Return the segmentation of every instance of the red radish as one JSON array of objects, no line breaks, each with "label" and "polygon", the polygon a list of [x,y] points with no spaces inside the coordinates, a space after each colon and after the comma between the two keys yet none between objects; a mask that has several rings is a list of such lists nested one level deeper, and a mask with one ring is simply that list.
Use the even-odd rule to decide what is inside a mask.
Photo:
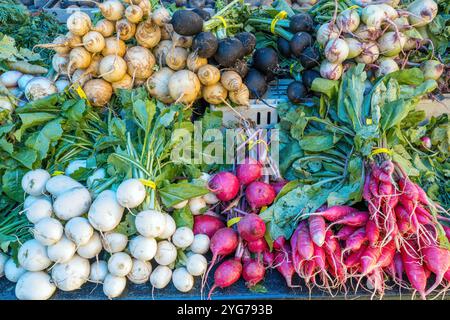
[{"label": "red radish", "polygon": [[386,182],[384,182],[380,181],[379,185],[379,189],[378,192],[380,196],[388,196],[392,195],[394,189],[392,184],[390,181]]},{"label": "red radish", "polygon": [[417,201],[419,196],[418,190],[417,189],[414,183],[409,180],[410,179],[401,178],[398,182],[400,188],[400,192],[408,199],[413,201]]},{"label": "red radish", "polygon": [[216,174],[215,174],[209,182],[209,189],[216,195],[219,200],[224,201],[229,201],[236,197],[239,191],[239,182],[236,176],[229,172],[221,172]]},{"label": "red radish", "polygon": [[249,241],[247,244],[248,250],[252,253],[256,253],[258,254],[268,250],[268,246],[266,241],[264,238],[260,238],[258,239],[253,241]]},{"label": "red radish", "polygon": [[282,236],[279,236],[273,243],[273,248],[276,250],[283,250],[286,243],[286,239]]},{"label": "red radish", "polygon": [[394,172],[395,168],[395,167],[392,161],[388,160],[384,160],[380,165],[380,169],[386,173],[388,174],[392,174]]},{"label": "red radish", "polygon": [[328,231],[327,229],[326,235],[324,249],[329,253],[335,252],[338,248],[339,247],[339,243],[335,236],[334,236],[332,231],[329,229]]},{"label": "red radish", "polygon": [[298,274],[301,262],[303,259],[300,255],[297,248],[298,240],[298,236],[300,229],[298,226],[295,231],[293,233],[290,239],[290,245],[292,249],[293,247],[292,254],[292,258],[294,266],[295,270],[296,268],[296,270]]},{"label": "red radish", "polygon": [[326,258],[325,251],[320,247],[316,245],[314,245],[314,256],[313,258],[315,263],[321,270],[322,271],[327,271],[325,270],[326,266]]},{"label": "red radish", "polygon": [[348,206],[333,206],[323,211],[311,214],[312,215],[318,215],[323,217],[327,220],[331,222],[337,221],[338,220],[350,213],[357,212],[358,210],[352,207]]},{"label": "red radish", "polygon": [[370,245],[373,246],[378,242],[380,231],[376,224],[373,220],[370,220],[366,222],[365,232]]},{"label": "red radish", "polygon": [[[298,227],[299,231],[298,230],[297,250],[301,257],[306,260],[310,260],[313,256],[314,252],[314,245],[311,239],[309,231],[306,223],[302,222]],[[292,249],[295,250],[295,248]]]},{"label": "red radish", "polygon": [[364,182],[363,191],[362,195],[364,200],[369,201],[370,201],[372,197],[369,186],[370,184],[370,175],[367,175]]},{"label": "red radish", "polygon": [[381,253],[379,258],[377,264],[379,268],[384,268],[390,265],[394,258],[396,251],[396,246],[394,241],[392,240],[383,247],[381,249]]},{"label": "red radish", "polygon": [[444,279],[448,281],[449,283],[450,281],[450,267],[444,275]]},{"label": "red radish", "polygon": [[404,270],[403,261],[400,253],[397,252],[394,256],[394,261],[395,273],[398,280],[402,281],[403,279],[403,274]]},{"label": "red radish", "polygon": [[356,229],[355,227],[344,225],[337,233],[335,236],[336,239],[341,240],[347,240],[347,239]]},{"label": "red radish", "polygon": [[345,259],[344,264],[349,268],[355,267],[360,264],[361,257],[367,248],[367,246],[366,245],[362,245],[359,250],[357,250],[348,255]]},{"label": "red radish", "polygon": [[425,136],[421,138],[420,139],[422,143],[422,146],[426,149],[431,149],[432,147],[432,143],[430,137],[426,136]]},{"label": "red radish", "polygon": [[274,189],[276,194],[278,195],[279,193],[287,183],[287,181],[285,180],[282,180],[275,182],[271,184]]},{"label": "red radish", "polygon": [[313,216],[309,217],[309,230],[312,241],[318,246],[321,247],[325,241],[326,225],[324,218],[320,216]]},{"label": "red radish", "polygon": [[365,227],[362,227],[358,229],[351,235],[350,235],[346,241],[346,246],[343,252],[348,251],[356,251],[360,249],[361,247],[367,240],[366,234]]},{"label": "red radish", "polygon": [[369,189],[371,193],[374,197],[378,197],[379,196],[378,191],[378,181],[373,175],[369,181]]},{"label": "red radish", "polygon": [[237,225],[237,227],[239,234],[244,240],[249,242],[257,240],[264,237],[265,232],[266,228],[264,221],[258,215],[254,214],[247,214],[241,218]]},{"label": "red radish", "polygon": [[398,204],[394,209],[397,221],[397,225],[398,225],[400,233],[403,234],[407,232],[411,229],[411,225],[409,215],[405,208],[400,204]]},{"label": "red radish", "polygon": [[290,245],[285,244],[284,249],[281,251],[276,251],[275,256],[274,263],[277,269],[285,279],[286,282],[288,287],[294,287],[292,284],[292,278],[295,272],[295,269],[293,264],[290,258],[291,256],[291,250],[289,246]]},{"label": "red radish", "polygon": [[367,248],[363,253],[361,257],[361,270],[363,275],[366,275],[372,272],[377,266],[377,262],[381,253],[379,248],[375,247],[367,247]]},{"label": "red radish", "polygon": [[449,239],[450,242],[450,227],[448,227],[444,225],[443,224],[443,228],[445,232],[447,239]]},{"label": "red radish", "polygon": [[247,282],[250,287],[253,286],[259,282],[264,279],[265,274],[265,270],[264,266],[260,262],[256,260],[252,260],[251,262],[245,263],[244,264],[242,275],[244,280]]},{"label": "red radish", "polygon": [[409,252],[403,247],[401,250],[401,255],[404,268],[409,281],[414,289],[418,291],[424,301],[426,298],[425,289],[427,280],[426,273],[420,261],[417,257],[411,255],[411,252]]},{"label": "red radish", "polygon": [[243,267],[240,261],[233,258],[229,260],[225,261],[216,268],[214,275],[214,283],[208,295],[208,299],[210,299],[213,292],[217,287],[224,288],[230,286],[239,280],[240,276],[241,276]]},{"label": "red radish", "polygon": [[418,198],[419,202],[420,202],[425,205],[430,205],[427,194],[425,192],[421,187],[416,184],[416,189],[418,193]]},{"label": "red radish", "polygon": [[275,257],[273,253],[267,250],[263,252],[263,261],[266,267],[272,267],[274,263]]},{"label": "red radish", "polygon": [[374,164],[371,168],[372,170],[372,175],[376,180],[384,182],[390,182],[391,180],[391,174],[387,173],[379,168],[378,166]]},{"label": "red radish", "polygon": [[364,211],[359,211],[355,212],[352,212],[338,220],[333,223],[334,224],[341,224],[356,227],[364,226],[367,222],[369,218],[369,213]]},{"label": "red radish", "polygon": [[220,229],[225,227],[225,224],[219,219],[215,217],[208,215],[198,215],[194,216],[194,222],[193,231],[195,235],[198,234],[205,234],[210,238]]},{"label": "red radish", "polygon": [[236,170],[236,174],[239,181],[241,185],[245,185],[249,184],[254,181],[258,180],[262,175],[262,170],[263,168],[260,162],[255,159],[251,158],[246,158],[243,163],[238,165]]},{"label": "red radish", "polygon": [[422,248],[422,252],[424,260],[428,269],[432,271],[436,276],[435,282],[428,290],[425,294],[429,294],[440,285],[443,279],[445,274],[450,267],[450,250],[436,246],[427,246]]},{"label": "red radish", "polygon": [[245,192],[247,201],[249,202],[250,206],[254,209],[262,208],[262,207],[270,205],[274,200],[276,196],[275,191],[272,186],[264,182],[254,181],[248,185]]}]

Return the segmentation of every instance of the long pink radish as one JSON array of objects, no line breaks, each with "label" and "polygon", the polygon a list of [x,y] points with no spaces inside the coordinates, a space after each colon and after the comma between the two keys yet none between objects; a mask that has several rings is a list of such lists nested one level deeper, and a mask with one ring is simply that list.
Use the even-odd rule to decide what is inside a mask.
[{"label": "long pink radish", "polygon": [[403,261],[400,253],[398,251],[394,256],[394,261],[395,273],[397,278],[400,282],[403,281],[403,277],[404,269]]},{"label": "long pink radish", "polygon": [[309,217],[309,230],[310,236],[312,240],[317,246],[321,247],[325,241],[326,227],[326,223],[323,217],[321,216],[313,216]]},{"label": "long pink radish", "polygon": [[239,280],[240,276],[241,276],[243,267],[240,261],[233,258],[232,259],[225,261],[219,265],[215,271],[214,276],[214,283],[208,295],[208,299],[210,299],[213,292],[217,287],[224,288],[230,286]]},{"label": "long pink radish", "polygon": [[418,291],[424,301],[426,298],[425,287],[426,289],[427,278],[425,270],[420,261],[417,257],[412,256],[411,252],[406,251],[403,246],[401,249],[401,254],[404,268],[408,279],[414,289]]},{"label": "long pink radish", "polygon": [[332,206],[325,210],[320,212],[318,212],[311,214],[311,216],[315,215],[324,217],[327,221],[333,222],[338,220],[352,212],[357,212],[358,210],[352,207],[348,206]]},{"label": "long pink radish", "polygon": [[358,212],[353,212],[348,214],[341,218],[335,221],[332,225],[335,224],[341,224],[350,226],[355,227],[359,227],[364,226],[367,222],[369,218],[369,213],[365,211],[356,211]]},{"label": "long pink radish", "polygon": [[297,250],[301,257],[306,260],[310,260],[313,256],[314,252],[313,242],[312,242],[308,228],[306,224],[307,223],[301,223],[299,226],[297,245]]},{"label": "long pink radish", "polygon": [[381,248],[381,253],[379,257],[377,262],[377,266],[380,268],[384,268],[390,265],[393,261],[396,251],[396,247],[395,242],[396,241],[392,240],[391,241]]},{"label": "long pink radish", "polygon": [[366,224],[365,229],[366,236],[371,246],[375,246],[379,239],[380,234],[380,230],[379,229],[374,221],[375,220],[368,220]]},{"label": "long pink radish", "polygon": [[366,230],[365,232],[365,227],[360,227],[362,228],[357,229],[354,233],[350,235],[346,241],[346,245],[343,252],[352,251],[356,251],[360,249],[363,244],[367,241]]},{"label": "long pink radish", "polygon": [[334,237],[339,240],[343,240],[344,241],[348,239],[348,238],[357,228],[350,226],[344,225],[336,234]]},{"label": "long pink radish", "polygon": [[275,264],[277,269],[281,274],[284,278],[288,287],[296,287],[292,285],[292,280],[293,276],[295,273],[295,269],[291,259],[291,249],[289,245],[285,243],[284,247],[283,245],[283,250],[279,251],[278,250],[275,254],[274,264]]},{"label": "long pink radish", "polygon": [[402,178],[398,180],[398,182],[400,189],[400,193],[402,193],[405,197],[409,199],[409,200],[416,201],[419,199],[419,193],[414,183],[410,180],[407,178]]},{"label": "long pink radish", "polygon": [[380,256],[381,252],[380,253],[380,248],[376,247],[367,247],[366,249],[361,256],[361,269],[362,275],[366,275],[372,272],[377,266],[377,262]]},{"label": "long pink radish", "polygon": [[432,271],[436,276],[435,283],[429,288],[425,294],[427,295],[436,289],[441,283],[443,279],[445,274],[450,267],[450,250],[436,246],[427,246],[422,248],[422,252],[424,260],[428,269]]},{"label": "long pink radish", "polygon": [[345,258],[344,263],[346,267],[350,268],[358,266],[360,263],[362,254],[364,253],[367,248],[367,245],[362,245],[359,250],[357,250],[351,253]]}]

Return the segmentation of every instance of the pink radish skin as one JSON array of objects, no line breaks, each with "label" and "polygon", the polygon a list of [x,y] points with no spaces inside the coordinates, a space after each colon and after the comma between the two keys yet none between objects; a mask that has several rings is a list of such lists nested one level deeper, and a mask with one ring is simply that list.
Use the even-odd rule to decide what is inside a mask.
[{"label": "pink radish skin", "polygon": [[425,290],[426,286],[427,278],[425,270],[421,264],[420,260],[416,258],[411,256],[412,255],[402,248],[401,253],[404,268],[408,279],[412,287],[419,292],[419,293],[424,301],[426,298]]},{"label": "pink radish skin", "polygon": [[326,223],[323,217],[319,216],[312,216],[310,217],[309,218],[309,230],[312,241],[318,246],[321,247],[325,241],[326,225]]},{"label": "pink radish skin", "polygon": [[372,176],[370,179],[369,184],[369,189],[373,197],[377,197],[379,196],[378,191],[378,182],[376,178]]},{"label": "pink radish skin", "polygon": [[279,193],[288,182],[284,180],[280,180],[282,181],[278,181],[271,184],[271,185],[273,188],[277,196]]},{"label": "pink radish skin", "polygon": [[366,232],[364,227],[362,227],[358,229],[351,235],[350,235],[346,241],[346,246],[344,250],[345,251],[356,251],[360,249],[363,244],[367,241]]},{"label": "pink radish skin", "polygon": [[295,269],[293,264],[290,258],[291,256],[291,248],[286,243],[282,251],[275,252],[275,256],[274,263],[275,264],[277,269],[281,274],[284,278],[288,287],[293,287],[292,282],[292,278],[295,273]]},{"label": "pink radish skin", "polygon": [[236,233],[233,229],[229,228],[222,228],[217,231],[211,238],[210,245],[210,249],[213,254],[212,265],[214,263],[218,256],[225,256],[230,254],[234,252],[238,245],[238,237]]},{"label": "pink radish skin", "polygon": [[377,180],[381,182],[389,182],[391,179],[391,175],[382,170],[377,166],[374,163],[371,168],[372,170],[372,176]]},{"label": "pink radish skin", "polygon": [[396,251],[395,241],[390,241],[389,243],[384,246],[381,250],[381,253],[379,258],[377,264],[379,268],[384,268],[390,265],[393,261]]},{"label": "pink radish skin", "polygon": [[339,243],[335,237],[334,236],[332,231],[331,230],[327,230],[326,234],[325,243],[323,247],[328,252],[326,253],[331,253],[335,252],[338,248],[339,247]]},{"label": "pink radish skin", "polygon": [[263,168],[260,162],[252,158],[246,158],[243,163],[238,165],[236,171],[236,175],[241,185],[246,185],[261,178],[262,174],[262,170]]},{"label": "pink radish skin", "polygon": [[264,266],[260,262],[256,260],[252,260],[251,262],[245,263],[244,264],[242,275],[244,280],[247,282],[248,286],[252,287],[262,280],[264,279],[265,274],[265,270]]},{"label": "pink radish skin", "polygon": [[418,198],[419,202],[420,202],[425,205],[430,205],[427,195],[423,189],[419,186],[416,183],[415,185],[416,189],[418,193]]},{"label": "pink radish skin", "polygon": [[384,160],[380,165],[380,169],[386,173],[388,174],[392,174],[394,172],[395,168],[394,164],[389,160]]},{"label": "pink radish skin", "polygon": [[378,242],[380,234],[380,231],[376,224],[373,220],[369,220],[366,225],[365,230],[366,235],[370,245],[373,246]]},{"label": "pink radish skin", "polygon": [[248,185],[245,192],[246,198],[248,202],[253,209],[258,209],[268,205],[272,204],[276,196],[275,191],[272,186],[266,183],[258,181],[254,181]]},{"label": "pink radish skin", "polygon": [[363,188],[363,199],[367,201],[370,201],[372,197],[369,186],[370,184],[370,175],[367,175],[365,179],[365,180]]},{"label": "pink radish skin", "polygon": [[344,241],[348,239],[348,238],[356,229],[355,227],[349,226],[344,225],[337,233],[335,237],[336,239],[340,240],[344,240]]},{"label": "pink radish skin", "polygon": [[361,257],[361,270],[363,275],[366,275],[370,273],[376,268],[377,264],[377,262],[381,253],[379,248],[375,247],[367,247],[367,248],[363,253]]},{"label": "pink radish skin", "polygon": [[208,299],[210,299],[213,292],[217,287],[222,288],[228,287],[238,281],[242,273],[242,269],[243,269],[242,265],[240,261],[233,258],[229,260],[225,261],[216,268],[214,275],[214,283],[208,295]]},{"label": "pink radish skin", "polygon": [[443,227],[447,238],[450,242],[450,227],[444,226]]},{"label": "pink radish skin", "polygon": [[253,241],[249,241],[247,244],[248,250],[252,253],[256,253],[258,254],[263,252],[269,249],[266,241],[264,238],[260,238],[258,239]]},{"label": "pink radish skin", "polygon": [[220,229],[224,228],[225,224],[219,219],[215,217],[208,215],[198,215],[194,216],[194,222],[193,231],[195,235],[198,234],[205,234],[210,238],[212,238],[215,233]]},{"label": "pink radish skin", "polygon": [[396,253],[395,253],[393,262],[394,262],[395,273],[398,281],[403,281],[403,276],[404,270],[403,261],[400,253],[398,252]]},{"label": "pink radish skin", "polygon": [[314,260],[316,265],[323,271],[326,271],[326,257],[325,252],[322,247],[320,247],[316,245],[314,245],[314,256],[313,260]]},{"label": "pink radish skin", "polygon": [[344,264],[349,268],[355,267],[359,265],[360,263],[361,257],[367,248],[367,246],[366,245],[362,245],[359,250],[357,250],[348,255],[345,259]]},{"label": "pink radish skin", "polygon": [[384,196],[389,196],[393,193],[394,189],[392,184],[389,180],[389,182],[380,182],[379,185],[379,189],[378,191],[379,195]]},{"label": "pink radish skin", "polygon": [[264,221],[258,215],[254,214],[248,214],[243,216],[239,222],[238,221],[237,227],[239,234],[244,240],[249,242],[257,240],[264,237],[265,232],[266,228]]},{"label": "pink radish skin", "polygon": [[209,182],[209,188],[216,196],[219,200],[224,201],[229,201],[235,198],[239,191],[239,182],[236,176],[229,172],[221,172],[214,175]]},{"label": "pink radish skin", "polygon": [[419,194],[415,184],[408,179],[402,178],[403,179],[399,179],[398,183],[400,188],[400,192],[408,199],[413,201],[417,201],[419,197]]},{"label": "pink radish skin", "polygon": [[273,243],[273,248],[276,250],[283,250],[286,243],[286,239],[282,236],[279,236]]},{"label": "pink radish skin", "polygon": [[450,267],[450,251],[446,249],[435,246],[427,246],[422,248],[422,252],[425,263],[428,269],[433,272],[436,276],[435,282],[429,289],[426,293],[427,295],[436,289],[441,283],[443,279],[445,274]]},{"label": "pink radish skin", "polygon": [[263,252],[263,261],[265,266],[268,267],[272,267],[274,263],[275,258],[274,253],[271,252],[267,250]]},{"label": "pink radish skin", "polygon": [[314,252],[314,248],[307,225],[304,221],[298,226],[299,232],[298,230],[297,250],[301,257],[306,260],[310,260],[313,256]]},{"label": "pink radish skin", "polygon": [[355,227],[359,227],[364,226],[367,222],[369,218],[369,213],[364,211],[356,211],[358,212],[353,212],[334,222],[334,224],[341,224],[350,226]]},{"label": "pink radish skin", "polygon": [[323,211],[312,214],[310,215],[316,215],[321,216],[327,220],[327,221],[334,222],[353,212],[357,212],[358,210],[352,207],[348,206],[333,206]]}]

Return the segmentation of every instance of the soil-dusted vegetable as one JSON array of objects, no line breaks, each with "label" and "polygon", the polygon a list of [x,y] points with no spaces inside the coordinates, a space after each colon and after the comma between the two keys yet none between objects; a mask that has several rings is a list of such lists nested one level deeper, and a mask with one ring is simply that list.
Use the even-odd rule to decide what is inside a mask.
[{"label": "soil-dusted vegetable", "polygon": [[166,54],[166,58],[165,61],[168,67],[175,71],[184,69],[186,66],[188,54],[187,50],[181,47],[175,47]]},{"label": "soil-dusted vegetable", "polygon": [[69,70],[68,69],[69,59],[69,55],[62,54],[56,53],[52,58],[52,66],[55,71],[59,74],[67,75]]},{"label": "soil-dusted vegetable", "polygon": [[248,185],[245,192],[247,200],[252,208],[255,209],[270,205],[274,201],[275,197],[275,192],[272,186],[264,182],[254,181]]},{"label": "soil-dusted vegetable", "polygon": [[378,60],[378,68],[376,69],[375,74],[378,77],[383,76],[388,74],[399,70],[399,67],[397,63],[393,59],[389,58],[383,58]]},{"label": "soil-dusted vegetable", "polygon": [[252,54],[253,50],[255,49],[256,43],[256,38],[252,33],[248,32],[241,32],[237,34],[236,33],[235,37],[240,40],[244,47],[245,51],[245,55],[249,55]]},{"label": "soil-dusted vegetable", "polygon": [[157,248],[157,243],[155,239],[148,237],[144,237],[139,235],[130,240],[129,245],[129,250],[131,255],[135,258],[144,261],[149,261],[154,258]]},{"label": "soil-dusted vegetable", "polygon": [[197,72],[199,68],[207,64],[208,62],[206,58],[202,58],[198,56],[195,52],[193,52],[189,54],[187,58],[186,63],[188,69],[193,72]]},{"label": "soil-dusted vegetable", "polygon": [[432,21],[436,17],[438,9],[437,3],[432,0],[416,0],[410,4],[407,8],[407,10],[409,13],[408,17],[411,24],[416,27],[421,27],[426,25]]},{"label": "soil-dusted vegetable", "polygon": [[18,260],[21,266],[28,271],[40,271],[45,269],[50,266],[51,262],[47,255],[45,246],[35,239],[31,239],[24,243],[19,249],[18,256]]},{"label": "soil-dusted vegetable", "polygon": [[37,100],[43,98],[52,94],[57,93],[57,89],[53,82],[46,78],[42,77],[35,77],[27,83],[24,91],[26,98],[30,101]]},{"label": "soil-dusted vegetable", "polygon": [[314,46],[310,46],[312,47],[308,47],[301,53],[300,58],[300,62],[302,66],[306,69],[312,68],[319,65],[320,57],[320,53],[318,49]]},{"label": "soil-dusted vegetable", "polygon": [[194,217],[194,222],[193,231],[195,235],[200,234],[204,234],[208,236],[210,238],[220,229],[225,227],[225,225],[219,218],[205,214],[203,215],[198,215]]},{"label": "soil-dusted vegetable", "polygon": [[326,60],[324,60],[321,64],[320,69],[320,73],[322,77],[332,80],[337,80],[342,76],[343,68],[342,64],[334,64]]},{"label": "soil-dusted vegetable", "polygon": [[56,287],[51,280],[50,276],[44,272],[27,272],[21,276],[18,281],[15,288],[15,293],[16,297],[20,300],[47,300],[52,296],[56,289]]},{"label": "soil-dusted vegetable", "polygon": [[133,79],[130,75],[126,74],[125,75],[121,80],[111,83],[112,88],[115,93],[117,94],[119,89],[124,89],[129,90],[133,88],[133,83],[134,85]]},{"label": "soil-dusted vegetable", "polygon": [[109,82],[113,82],[121,80],[127,71],[127,64],[125,60],[119,56],[115,55],[109,55],[101,59],[99,67],[100,76],[104,79]]},{"label": "soil-dusted vegetable", "polygon": [[154,288],[161,289],[165,288],[169,283],[171,279],[172,275],[172,271],[168,266],[158,265],[151,274],[150,278],[150,282]]},{"label": "soil-dusted vegetable", "polygon": [[125,289],[126,285],[126,277],[122,277],[111,275],[113,274],[107,274],[103,282],[103,293],[110,299],[115,298],[121,295]]},{"label": "soil-dusted vegetable", "polygon": [[128,20],[132,23],[136,24],[140,22],[142,20],[144,13],[142,9],[142,8],[137,5],[130,5],[125,9],[125,13],[124,14],[127,19]]},{"label": "soil-dusted vegetable", "polygon": [[279,53],[285,57],[288,58],[292,57],[291,56],[290,45],[289,41],[283,38],[279,37],[277,40],[277,48]]},{"label": "soil-dusted vegetable", "polygon": [[105,45],[105,39],[103,35],[99,32],[95,31],[90,31],[84,35],[82,39],[84,47],[86,50],[92,53],[98,53],[102,51],[104,49]]},{"label": "soil-dusted vegetable", "polygon": [[114,34],[115,29],[115,25],[112,21],[105,19],[101,19],[94,25],[96,26],[92,27],[92,31],[95,31],[101,33],[105,38],[110,37]]},{"label": "soil-dusted vegetable", "polygon": [[83,87],[84,92],[85,92],[88,99],[92,104],[93,106],[102,107],[106,105],[110,101],[112,94],[112,86],[106,81],[102,79],[93,79],[88,81],[87,81]]},{"label": "soil-dusted vegetable", "polygon": [[194,36],[192,47],[192,50],[197,53],[199,57],[205,58],[209,58],[213,56],[217,50],[218,46],[218,41],[216,37],[213,33],[209,32],[202,32]]},{"label": "soil-dusted vegetable", "polygon": [[338,38],[339,36],[339,31],[336,26],[335,24],[328,23],[324,23],[326,24],[321,25],[317,32],[316,36],[316,40],[320,45],[325,46],[325,45],[329,40]]},{"label": "soil-dusted vegetable", "polygon": [[155,64],[155,58],[149,49],[139,46],[135,46],[128,49],[124,57],[124,59],[127,64],[127,71],[130,76],[135,77],[141,79],[147,79],[153,72],[153,68]]},{"label": "soil-dusted vegetable", "polygon": [[147,48],[154,48],[160,42],[161,38],[161,32],[160,28],[149,20],[139,23],[136,30],[135,35],[136,40],[140,46]]},{"label": "soil-dusted vegetable", "polygon": [[261,72],[265,74],[269,74],[274,72],[278,67],[278,56],[275,50],[269,47],[265,48],[261,48],[254,51],[253,58],[253,67]]},{"label": "soil-dusted vegetable", "polygon": [[187,49],[191,47],[193,42],[193,37],[189,36],[185,36],[178,34],[175,32],[173,32],[171,38],[174,45],[180,47],[185,48]]},{"label": "soil-dusted vegetable", "polygon": [[166,66],[166,56],[169,51],[172,50],[173,45],[172,41],[168,40],[163,40],[157,45],[153,51],[154,55],[155,55],[156,61],[160,66]]},{"label": "soil-dusted vegetable", "polygon": [[214,59],[223,67],[232,67],[238,59],[242,58],[245,54],[245,49],[242,43],[239,39],[235,38],[227,38],[225,39],[219,40],[218,45],[217,51],[214,55]]},{"label": "soil-dusted vegetable", "polygon": [[169,89],[170,95],[174,100],[185,104],[189,104],[195,101],[200,91],[200,82],[196,74],[190,71],[186,70],[181,70],[176,72],[170,77],[169,82]]},{"label": "soil-dusted vegetable", "polygon": [[72,14],[71,14],[67,20],[66,25],[67,23],[67,29],[74,35],[78,36],[82,36],[86,34],[91,28],[92,24],[90,17],[85,13],[80,11],[76,11]]},{"label": "soil-dusted vegetable", "polygon": [[360,63],[370,64],[375,62],[378,58],[380,53],[380,51],[376,42],[365,42],[367,43],[363,43],[363,50],[361,54],[355,58],[356,61]]},{"label": "soil-dusted vegetable", "polygon": [[436,60],[427,60],[422,63],[420,67],[424,75],[424,78],[428,80],[428,79],[437,80],[440,78],[444,70],[444,65],[440,62]]},{"label": "soil-dusted vegetable", "polygon": [[105,233],[102,239],[103,243],[104,250],[110,253],[114,253],[122,251],[126,248],[128,241],[128,239],[126,235],[120,233],[113,232],[109,232]]},{"label": "soil-dusted vegetable", "polygon": [[201,32],[203,28],[203,19],[196,13],[190,10],[178,10],[174,12],[174,13],[170,22],[174,29],[174,31],[181,35],[189,36],[193,36]]},{"label": "soil-dusted vegetable", "polygon": [[264,75],[257,70],[255,69],[250,69],[247,75],[244,80],[244,82],[248,89],[250,93],[250,98],[260,98],[264,95],[267,90],[268,85],[264,76]]},{"label": "soil-dusted vegetable", "polygon": [[197,74],[200,81],[203,85],[207,86],[215,84],[220,81],[220,73],[219,69],[214,66],[208,64],[199,68]]},{"label": "soil-dusted vegetable", "polygon": [[234,103],[240,106],[247,106],[249,105],[249,101],[250,93],[246,85],[242,84],[240,88],[238,90],[234,91],[229,91],[228,94],[230,100]]},{"label": "soil-dusted vegetable", "polygon": [[377,40],[379,50],[381,54],[388,57],[392,57],[398,55],[402,50],[407,39],[403,33],[399,32],[386,32]]},{"label": "soil-dusted vegetable", "polygon": [[170,22],[171,18],[170,13],[165,7],[161,6],[153,11],[151,16],[151,20],[158,26],[160,27],[164,27],[164,25]]},{"label": "soil-dusted vegetable", "polygon": [[103,232],[110,231],[114,229],[120,222],[124,211],[124,207],[123,207],[117,202],[116,193],[111,190],[105,190],[99,194],[90,207],[88,213],[88,218],[91,225],[97,230]]},{"label": "soil-dusted vegetable", "polygon": [[76,251],[76,247],[75,243],[69,240],[64,234],[59,241],[47,247],[47,254],[49,259],[54,262],[59,263],[66,263],[72,258]]},{"label": "soil-dusted vegetable", "polygon": [[294,103],[300,103],[306,96],[307,91],[304,85],[304,84],[298,81],[294,81],[289,84],[289,85],[287,89],[287,95],[290,101]]},{"label": "soil-dusted vegetable", "polygon": [[355,31],[358,27],[360,23],[360,17],[356,9],[347,9],[340,13],[337,17],[336,22],[337,26],[342,32],[346,33],[350,33]]},{"label": "soil-dusted vegetable", "polygon": [[346,59],[347,59],[349,51],[349,48],[346,41],[342,39],[338,38],[337,39],[333,39],[327,42],[327,43],[324,50],[325,57],[327,58],[329,62],[334,63],[341,63]]},{"label": "soil-dusted vegetable", "polygon": [[218,82],[218,83],[208,86],[203,86],[202,89],[202,96],[208,103],[216,105],[219,104],[223,103],[223,102],[226,98],[228,93],[227,91],[222,84]]},{"label": "soil-dusted vegetable", "polygon": [[309,15],[305,13],[300,13],[292,16],[289,20],[289,28],[292,33],[305,32],[311,32],[313,28],[313,20],[310,15]]},{"label": "soil-dusted vegetable", "polygon": [[170,77],[175,73],[171,68],[163,67],[158,71],[151,75],[148,79],[146,83],[147,91],[148,89],[149,94],[164,103],[171,103],[175,101],[170,95],[169,88],[169,83]]},{"label": "soil-dusted vegetable", "polygon": [[121,19],[116,22],[116,31],[120,39],[125,41],[129,40],[135,36],[136,30],[136,25],[128,20],[126,19]]},{"label": "soil-dusted vegetable", "polygon": [[351,59],[356,57],[361,54],[361,53],[363,50],[363,45],[361,42],[354,38],[344,38],[344,39],[347,44],[349,50],[348,51],[347,59]]}]

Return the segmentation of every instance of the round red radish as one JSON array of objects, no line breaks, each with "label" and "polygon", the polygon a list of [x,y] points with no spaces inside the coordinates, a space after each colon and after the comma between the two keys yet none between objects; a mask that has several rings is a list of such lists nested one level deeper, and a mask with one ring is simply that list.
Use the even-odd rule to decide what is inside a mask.
[{"label": "round red radish", "polygon": [[244,264],[242,275],[244,280],[245,280],[250,287],[255,285],[259,282],[264,279],[265,273],[265,269],[261,262],[260,262],[256,260],[253,260],[249,262]]},{"label": "round red radish", "polygon": [[266,267],[272,267],[275,259],[274,254],[268,250],[267,250],[263,252],[263,261]]},{"label": "round red radish", "polygon": [[254,241],[263,237],[266,231],[266,227],[264,221],[258,215],[254,214],[247,214],[238,222],[237,226],[239,234],[244,240],[249,242]]},{"label": "round red radish", "polygon": [[216,196],[219,200],[224,201],[229,201],[236,197],[239,191],[239,182],[236,176],[229,172],[221,172],[214,175],[213,177],[209,182],[209,188]]},{"label": "round red radish", "polygon": [[254,209],[262,208],[262,207],[270,205],[274,200],[276,196],[274,188],[270,185],[263,182],[255,181],[248,185],[245,192],[247,201],[249,202],[250,206]]},{"label": "round red radish", "polygon": [[266,241],[264,238],[260,238],[253,241],[249,241],[247,244],[248,250],[252,253],[261,253],[269,249]]},{"label": "round red radish", "polygon": [[279,193],[288,182],[285,180],[281,180],[276,182],[275,182],[271,184],[274,189],[276,194],[278,195]]},{"label": "round red radish", "polygon": [[224,288],[230,286],[239,280],[242,273],[242,265],[240,261],[233,258],[229,260],[225,261],[216,268],[214,275],[214,284],[211,289],[209,293],[208,298],[210,298],[212,293],[217,287]]},{"label": "round red radish", "polygon": [[238,165],[236,170],[236,174],[239,181],[241,185],[246,185],[250,183],[259,179],[262,175],[262,170],[263,168],[260,162],[252,158],[246,158],[243,163]]},{"label": "round red radish", "polygon": [[220,219],[210,215],[197,215],[195,216],[194,217],[194,222],[193,231],[195,235],[198,234],[205,234],[210,238],[220,229],[225,227],[225,225]]}]

